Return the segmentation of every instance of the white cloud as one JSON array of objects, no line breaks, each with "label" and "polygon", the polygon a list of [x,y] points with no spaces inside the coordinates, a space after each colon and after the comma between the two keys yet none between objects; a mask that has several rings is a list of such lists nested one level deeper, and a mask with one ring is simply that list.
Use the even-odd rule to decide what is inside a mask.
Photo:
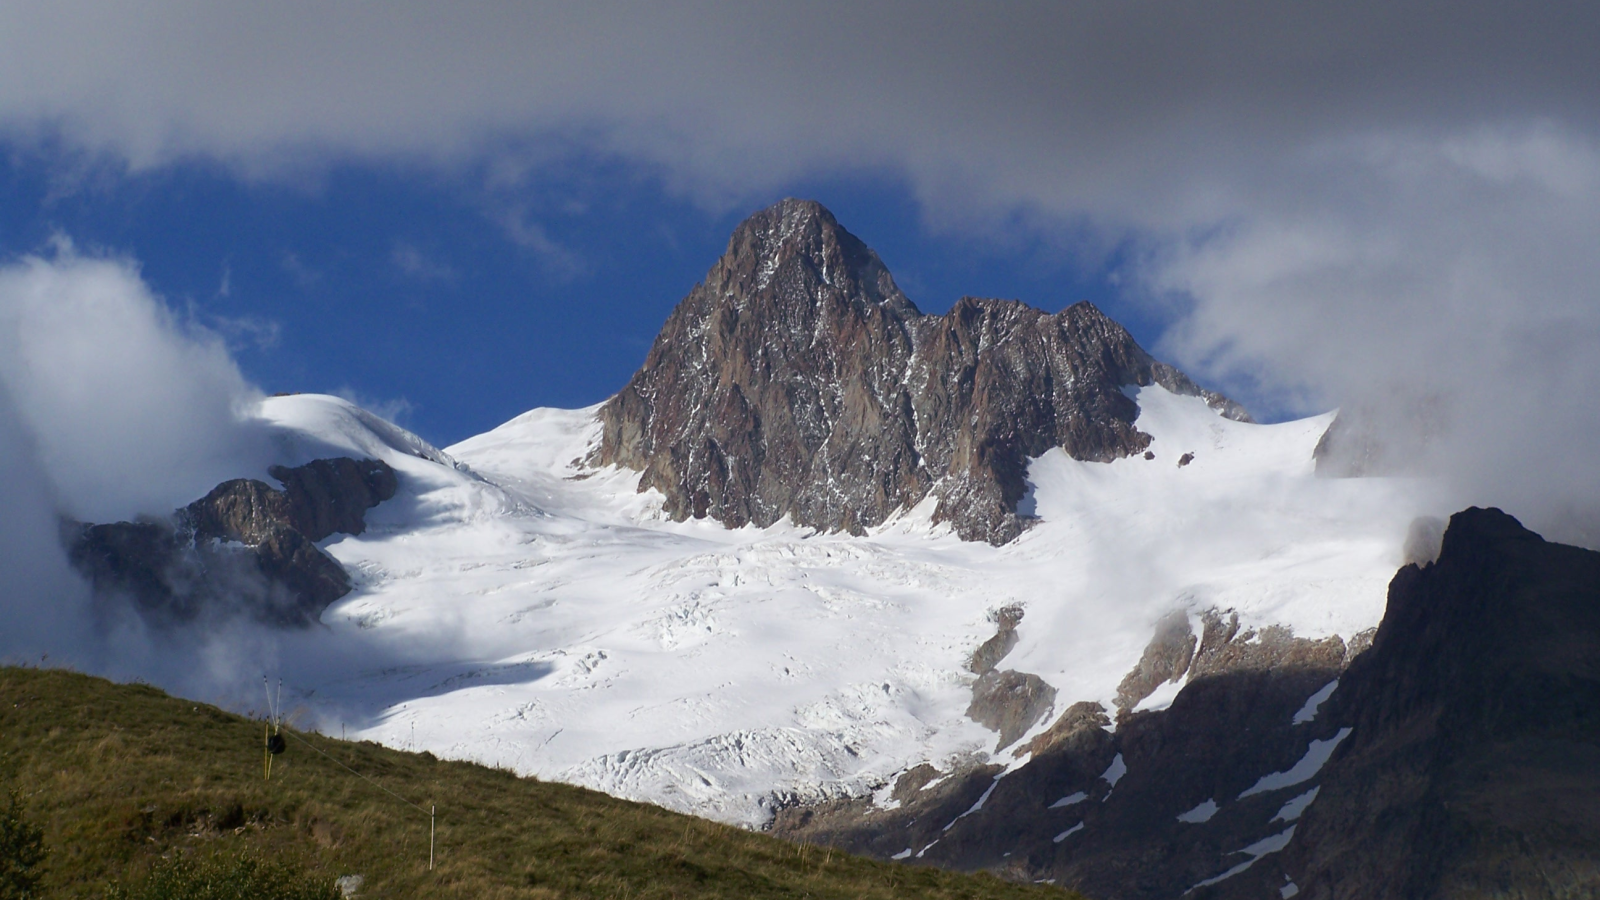
[{"label": "white cloud", "polygon": [[[1393,430],[1440,428],[1426,464],[1453,479],[1461,503],[1496,503],[1572,538],[1571,514],[1587,517],[1600,508],[1600,477],[1586,452],[1600,437],[1600,257],[1591,251],[1600,241],[1600,148],[1585,137],[1544,127],[1523,131],[1485,129],[1435,140],[1368,142],[1348,145],[1349,163],[1337,178],[1322,172],[1316,189],[1329,195],[1307,212],[1264,201],[1246,223],[1184,243],[1153,258],[1147,270],[1153,291],[1178,295],[1181,311],[1163,349],[1171,356],[1222,381],[1272,382],[1285,406],[1309,411],[1342,403],[1361,407]],[[1432,412],[1426,423],[1416,413],[1424,402]]]},{"label": "white cloud", "polygon": [[0,268],[0,383],[10,395],[15,416],[12,427],[32,444],[63,512],[85,521],[120,521],[142,514],[163,514],[204,494],[219,481],[236,475],[241,460],[266,457],[265,437],[242,422],[260,395],[244,381],[217,335],[177,321],[126,259],[83,257],[67,246],[48,256],[29,256]]},{"label": "white cloud", "polygon": [[392,423],[401,423],[415,411],[416,405],[403,396],[386,399],[373,398],[359,392],[349,385],[344,385],[335,390],[333,394]]}]

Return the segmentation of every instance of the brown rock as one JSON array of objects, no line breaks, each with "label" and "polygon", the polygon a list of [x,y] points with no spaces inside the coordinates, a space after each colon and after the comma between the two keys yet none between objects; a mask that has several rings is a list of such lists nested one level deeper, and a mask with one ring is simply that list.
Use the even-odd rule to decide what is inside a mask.
[{"label": "brown rock", "polygon": [[1091,701],[1081,701],[1071,705],[1048,729],[1031,740],[1024,748],[1024,752],[1036,756],[1072,741],[1081,733],[1091,730],[1101,732],[1111,725],[1111,719],[1102,705]]},{"label": "brown rock", "polygon": [[1247,420],[1243,410],[1220,395],[1202,391],[1180,372],[1151,358],[1124,329],[1084,302],[1053,316],[1015,301],[963,298],[944,316],[924,316],[900,291],[878,257],[815,202],[786,200],[751,217],[737,228],[722,259],[672,313],[638,373],[600,412],[604,436],[591,461],[640,470],[640,490],[660,489],[673,517],[712,517],[730,526],[772,524],[785,516],[802,525],[857,533],[934,494],[936,522],[950,522],[962,538],[1002,543],[1018,535],[1030,520],[1017,514],[1028,459],[1057,446],[1079,460],[1108,461],[1144,450],[1150,439],[1133,425],[1138,411],[1123,386],[1159,384],[1179,393],[1203,396],[1224,415]]},{"label": "brown rock", "polygon": [[1198,644],[1185,611],[1179,610],[1168,614],[1158,621],[1153,639],[1147,646],[1138,665],[1119,684],[1114,702],[1119,709],[1125,711],[1133,708],[1163,683],[1179,681],[1188,670]]},{"label": "brown rock", "polygon": [[968,663],[968,670],[981,676],[993,670],[996,666],[1015,646],[1018,641],[1016,627],[1021,622],[1024,613],[1021,607],[1013,605],[1001,608],[993,613],[993,617],[997,624],[997,632],[974,652]]},{"label": "brown rock", "polygon": [[315,622],[323,609],[352,589],[348,573],[314,543],[335,533],[361,534],[366,510],[396,494],[396,473],[382,460],[322,459],[297,468],[275,467],[268,471],[286,486],[281,492],[257,480],[239,479],[220,484],[203,498],[176,512],[171,520],[77,526],[67,537],[71,561],[92,580],[99,594],[128,594],[144,614],[157,622],[188,621],[208,614],[225,615],[238,610],[275,625],[307,625]]},{"label": "brown rock", "polygon": [[996,752],[1014,743],[1052,709],[1057,691],[1034,674],[1005,670],[987,672],[973,685],[973,699],[966,712],[967,717],[1000,734]]}]

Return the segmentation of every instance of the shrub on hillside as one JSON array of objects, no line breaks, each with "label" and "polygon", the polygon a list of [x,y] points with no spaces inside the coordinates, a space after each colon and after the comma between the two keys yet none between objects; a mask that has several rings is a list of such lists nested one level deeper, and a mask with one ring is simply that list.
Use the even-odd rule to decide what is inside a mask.
[{"label": "shrub on hillside", "polygon": [[198,862],[186,859],[162,860],[144,880],[131,887],[116,886],[107,894],[107,900],[339,900],[341,894],[332,878],[321,878],[285,865],[259,861],[246,855]]},{"label": "shrub on hillside", "polygon": [[47,852],[44,846],[42,829],[24,818],[19,795],[13,790],[8,796],[6,805],[0,809],[0,900],[30,900],[37,897],[42,864]]}]

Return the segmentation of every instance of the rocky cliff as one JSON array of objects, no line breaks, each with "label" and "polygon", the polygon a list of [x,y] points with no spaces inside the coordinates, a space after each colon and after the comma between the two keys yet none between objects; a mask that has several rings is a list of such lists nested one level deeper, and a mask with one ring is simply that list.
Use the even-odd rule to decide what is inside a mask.
[{"label": "rocky cliff", "polygon": [[591,461],[640,470],[640,489],[658,489],[674,517],[711,517],[731,526],[772,524],[787,516],[800,525],[858,533],[933,495],[935,521],[949,522],[963,539],[1004,543],[1027,526],[1025,471],[1028,459],[1058,446],[1078,460],[1108,461],[1143,450],[1150,440],[1134,425],[1139,411],[1124,386],[1159,384],[1174,392],[1203,396],[1223,415],[1247,421],[1244,410],[1148,355],[1121,326],[1086,302],[1051,315],[1016,301],[963,298],[944,316],[925,315],[902,293],[877,255],[817,203],[790,199],[755,214],[735,229],[726,253],[672,313],[637,374],[600,410],[604,436]]},{"label": "rocky cliff", "polygon": [[1352,664],[1329,703],[1329,720],[1352,731],[1322,773],[1320,793],[1283,857],[1282,866],[1305,898],[1549,898],[1600,896],[1600,554],[1543,540],[1498,509],[1471,509],[1452,516],[1436,562],[1402,569],[1391,584],[1387,613],[1370,650]]},{"label": "rocky cliff", "polygon": [[159,623],[190,621],[206,615],[242,612],[273,625],[300,626],[315,622],[323,609],[352,589],[348,574],[315,543],[337,533],[362,534],[367,510],[395,495],[398,485],[394,470],[381,460],[318,459],[297,468],[275,466],[268,472],[284,486],[281,490],[252,479],[237,479],[224,483],[166,519],[90,525],[71,523],[66,534],[71,561],[92,581],[99,596],[129,596],[143,615]]}]

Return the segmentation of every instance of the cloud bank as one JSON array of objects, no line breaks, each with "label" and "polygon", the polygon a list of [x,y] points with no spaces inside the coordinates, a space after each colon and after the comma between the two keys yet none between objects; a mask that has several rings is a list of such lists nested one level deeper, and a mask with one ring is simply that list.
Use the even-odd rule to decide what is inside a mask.
[{"label": "cloud bank", "polygon": [[[250,412],[260,395],[244,381],[217,336],[176,319],[127,260],[84,256],[61,241],[51,254],[24,257],[0,267],[0,510],[0,659],[40,661],[42,654],[93,672],[207,680],[216,665],[197,665],[190,654],[165,654],[128,609],[92,601],[87,583],[69,567],[61,539],[64,516],[93,523],[165,515],[258,460],[264,465],[271,448],[264,428],[251,424]],[[201,650],[215,664],[239,661],[237,655]]]},{"label": "cloud bank", "polygon": [[12,429],[34,445],[36,460],[63,513],[83,521],[106,522],[163,514],[206,493],[221,480],[237,476],[241,460],[266,459],[265,432],[247,424],[260,393],[245,382],[218,335],[176,319],[146,285],[130,260],[82,256],[64,244],[50,256],[30,256],[0,268],[0,382],[11,397]]},{"label": "cloud bank", "polygon": [[151,10],[96,3],[9,4],[0,38],[0,126],[16,144],[61,145],[144,169],[193,160],[229,165],[246,177],[276,177],[347,160],[470,169],[507,188],[564,153],[626,160],[713,209],[763,203],[796,179],[842,172],[873,173],[904,182],[921,200],[931,225],[981,236],[1016,227],[1105,248],[1135,246],[1125,277],[1131,295],[1167,311],[1171,325],[1160,351],[1199,376],[1279,415],[1358,404],[1394,428],[1409,428],[1418,399],[1446,409],[1450,426],[1428,464],[1451,479],[1462,502],[1497,502],[1524,514],[1600,504],[1600,485],[1580,461],[1600,437],[1599,273],[1589,260],[1600,241],[1596,199],[1600,126],[1600,17],[1583,1],[1512,7],[1499,2],[1309,4],[1238,0],[1208,3],[1074,3],[542,4],[164,4]]}]

